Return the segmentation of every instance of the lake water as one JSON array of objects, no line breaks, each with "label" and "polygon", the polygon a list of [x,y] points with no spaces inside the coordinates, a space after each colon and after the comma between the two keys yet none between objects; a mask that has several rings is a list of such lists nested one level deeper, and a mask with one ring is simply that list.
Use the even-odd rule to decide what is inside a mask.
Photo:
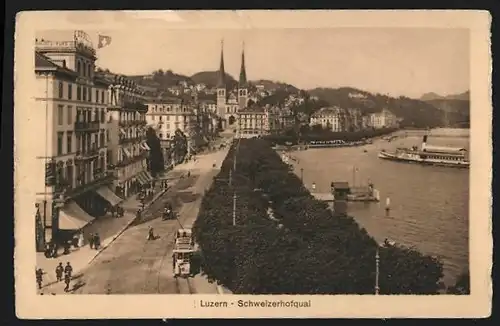
[{"label": "lake water", "polygon": [[[400,163],[380,159],[376,156],[381,149],[391,150],[397,147],[408,147],[421,144],[422,136],[409,133],[407,137],[402,137],[392,141],[375,140],[373,144],[358,147],[330,149],[311,149],[291,154],[299,160],[294,171],[300,176],[300,168],[303,168],[303,179],[308,188],[314,181],[318,192],[329,192],[331,181],[347,181],[352,185],[366,185],[370,180],[380,192],[381,203],[348,203],[349,214],[377,240],[382,242],[386,237],[401,244],[415,247],[422,252],[440,257],[444,264],[444,282],[448,285],[453,284],[456,277],[469,266],[468,236],[469,186],[469,170]],[[441,129],[431,131],[427,144],[469,148],[469,130],[452,130]],[[386,197],[390,197],[391,209],[388,216],[385,211]]]}]

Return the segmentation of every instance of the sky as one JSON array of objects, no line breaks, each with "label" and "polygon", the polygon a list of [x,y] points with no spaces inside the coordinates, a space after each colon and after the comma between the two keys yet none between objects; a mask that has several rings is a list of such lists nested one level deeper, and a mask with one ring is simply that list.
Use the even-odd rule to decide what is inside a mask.
[{"label": "sky", "polygon": [[[85,30],[96,47],[99,34],[111,37],[111,45],[97,50],[97,66],[127,75],[147,74],[158,69],[169,70],[186,75],[191,75],[197,72],[218,70],[222,39],[226,72],[238,79],[241,62],[241,54],[244,43],[247,78],[251,80],[267,79],[289,83],[303,89],[319,87],[353,87],[369,91],[397,96],[403,95],[417,98],[428,92],[444,95],[461,93],[469,89],[469,33],[468,29],[450,28],[401,27],[397,28],[375,27],[295,28],[271,28],[251,27],[236,15],[230,19],[238,21],[240,28],[202,28],[192,24],[187,29],[180,26],[173,28],[168,23],[158,24],[161,14],[149,20],[158,22],[148,26],[149,19],[141,18],[142,23],[124,23],[109,29],[93,29],[91,23]],[[51,40],[72,40],[73,30],[44,30],[36,32],[36,37]]]}]

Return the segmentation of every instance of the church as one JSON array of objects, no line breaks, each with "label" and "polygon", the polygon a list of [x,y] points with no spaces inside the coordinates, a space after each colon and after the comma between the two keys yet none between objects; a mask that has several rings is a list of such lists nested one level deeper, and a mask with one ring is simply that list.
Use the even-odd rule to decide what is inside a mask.
[{"label": "church", "polygon": [[221,53],[220,66],[218,74],[217,91],[217,114],[220,120],[220,127],[225,129],[234,125],[237,119],[237,112],[247,106],[248,100],[248,84],[246,75],[244,47],[242,51],[241,66],[238,84],[235,88],[229,89],[224,66],[224,62],[223,43],[221,43]]}]

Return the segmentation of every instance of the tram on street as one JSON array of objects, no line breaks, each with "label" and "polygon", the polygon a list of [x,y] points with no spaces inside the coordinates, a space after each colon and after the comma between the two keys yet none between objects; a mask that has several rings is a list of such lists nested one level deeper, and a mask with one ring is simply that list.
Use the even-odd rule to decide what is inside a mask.
[{"label": "tram on street", "polygon": [[195,251],[195,246],[194,241],[192,235],[192,230],[183,228],[184,229],[179,229],[176,233],[174,241],[173,258],[173,271],[174,277],[188,277],[193,274],[192,267],[192,262]]}]

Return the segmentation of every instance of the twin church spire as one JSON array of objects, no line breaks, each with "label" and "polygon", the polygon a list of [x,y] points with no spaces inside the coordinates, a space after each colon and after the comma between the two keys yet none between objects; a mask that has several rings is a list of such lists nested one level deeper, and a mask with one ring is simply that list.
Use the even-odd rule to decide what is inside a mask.
[{"label": "twin church spire", "polygon": [[[221,40],[221,54],[220,61],[219,74],[217,86],[219,88],[225,88],[226,86],[226,76],[224,64],[224,57],[223,40]],[[243,42],[243,46],[241,60],[241,65],[239,79],[239,88],[246,88],[247,84],[246,70],[245,63],[244,44]]]}]

